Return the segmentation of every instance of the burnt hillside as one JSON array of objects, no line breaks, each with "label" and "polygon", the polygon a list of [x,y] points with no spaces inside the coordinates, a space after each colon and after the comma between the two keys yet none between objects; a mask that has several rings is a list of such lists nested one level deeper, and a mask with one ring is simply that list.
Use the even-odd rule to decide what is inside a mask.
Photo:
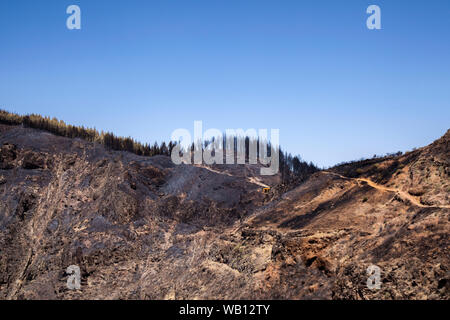
[{"label": "burnt hillside", "polygon": [[[16,125],[0,125],[0,298],[5,299],[343,299],[449,299],[449,222],[450,160],[449,133],[431,145],[407,154],[360,165],[317,172],[295,188],[265,195],[261,191],[261,185],[275,186],[281,177],[259,178],[257,166],[207,167],[186,165],[174,166],[168,156],[143,157],[129,152],[112,150],[97,142],[59,136],[43,131]],[[373,291],[366,287],[366,268],[373,263],[382,269],[382,289]],[[82,273],[82,290],[68,290],[65,269],[71,265],[78,265]]]}]

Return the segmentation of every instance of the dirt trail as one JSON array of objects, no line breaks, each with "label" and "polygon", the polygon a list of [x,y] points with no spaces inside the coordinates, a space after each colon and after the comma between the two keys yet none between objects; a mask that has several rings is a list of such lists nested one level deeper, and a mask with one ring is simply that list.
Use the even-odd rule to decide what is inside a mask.
[{"label": "dirt trail", "polygon": [[373,188],[383,191],[388,192],[393,192],[399,195],[399,197],[400,197],[409,201],[413,204],[419,207],[425,208],[427,207],[450,208],[450,206],[446,206],[430,205],[425,205],[420,202],[421,201],[416,198],[418,197],[413,196],[406,192],[396,188],[390,188],[376,183],[369,179],[365,178],[352,178],[346,177],[337,173],[326,171],[325,172],[325,173],[337,176],[343,179],[350,180],[352,180],[360,182],[364,182],[366,183]]},{"label": "dirt trail", "polygon": [[205,169],[211,171],[211,172],[223,175],[227,175],[228,176],[233,177],[232,175],[226,172],[223,172],[216,170],[204,165],[193,165],[196,167]]},{"label": "dirt trail", "polygon": [[[426,205],[420,202],[420,198],[413,196],[406,192],[396,188],[392,188],[381,185],[376,183],[369,179],[365,178],[351,178],[341,175],[337,173],[327,171],[323,171],[323,173],[333,175],[346,180],[350,180],[358,182],[367,183],[371,187],[378,190],[385,192],[391,192],[395,193],[399,197],[404,200],[408,200],[412,204],[421,208],[443,208],[448,209],[450,206],[448,205]],[[249,216],[245,218],[246,223],[250,223],[257,217],[264,213],[265,209],[261,209],[263,210],[258,210]],[[260,226],[260,230],[282,230],[278,228],[279,221],[278,223],[267,224],[264,226]],[[319,199],[315,198],[306,203],[296,206],[295,209],[298,209],[310,205],[315,202],[320,203]],[[235,226],[231,227],[229,232],[234,233],[238,231],[243,226],[236,222],[237,227]],[[248,179],[253,181],[253,178]]]},{"label": "dirt trail", "polygon": [[[223,172],[216,170],[204,165],[194,165],[194,166],[208,170],[214,173],[225,175],[232,177],[234,176],[229,173],[225,172]],[[248,177],[247,180],[250,183],[258,185],[265,188],[269,188],[271,187],[267,185],[258,180],[258,178],[252,177]]]},{"label": "dirt trail", "polygon": [[269,188],[271,187],[267,185],[258,180],[258,178],[252,177],[251,177],[247,179],[249,182],[260,186],[264,188]]}]

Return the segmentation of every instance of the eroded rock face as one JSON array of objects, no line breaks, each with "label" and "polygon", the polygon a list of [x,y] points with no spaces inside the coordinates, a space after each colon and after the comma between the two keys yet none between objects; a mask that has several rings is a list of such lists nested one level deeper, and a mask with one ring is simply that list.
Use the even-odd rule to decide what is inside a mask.
[{"label": "eroded rock face", "polygon": [[[449,299],[449,247],[448,195],[441,194],[448,184],[448,134],[431,146],[389,161],[400,163],[394,172],[392,162],[381,163],[350,178],[327,172],[316,173],[304,184],[278,196],[267,196],[236,167],[225,172],[192,166],[174,166],[168,157],[145,158],[122,152],[111,152],[95,144],[53,136],[41,131],[16,127],[1,127],[0,135],[0,298],[7,299],[356,299]],[[381,288],[373,291],[367,287],[367,268],[372,264],[381,269]],[[65,272],[70,265],[78,265],[81,271],[81,290],[70,290],[66,283],[70,275]],[[411,173],[426,172],[429,168],[430,180],[405,179]],[[377,183],[368,184],[363,178]]]}]

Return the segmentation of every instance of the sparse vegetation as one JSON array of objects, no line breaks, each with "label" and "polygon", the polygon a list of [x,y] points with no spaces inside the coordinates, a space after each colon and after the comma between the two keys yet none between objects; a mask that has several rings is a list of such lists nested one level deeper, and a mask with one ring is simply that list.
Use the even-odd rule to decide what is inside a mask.
[{"label": "sparse vegetation", "polygon": [[[25,115],[23,116],[0,109],[0,123],[8,125],[20,125],[31,128],[43,130],[47,131],[59,136],[71,138],[79,138],[84,140],[101,144],[108,148],[118,151],[126,151],[134,153],[138,155],[147,156],[163,155],[170,156],[172,150],[176,143],[170,142],[167,145],[164,141],[159,145],[155,142],[152,146],[138,142],[130,137],[118,137],[109,132],[97,131],[96,129],[70,125],[61,120],[56,119],[35,114]],[[304,181],[312,174],[320,170],[312,162],[308,163],[302,160],[300,156],[293,156],[287,152],[283,152],[280,147],[280,157],[279,161],[282,180],[284,184],[300,183]],[[255,142],[259,150],[259,144],[248,137],[243,137],[238,139],[244,139],[246,158],[248,161],[250,144]],[[268,142],[269,155],[273,149]],[[235,138],[235,149],[237,149],[237,138]],[[212,141],[208,141],[204,145],[205,148]],[[193,145],[191,151],[194,151],[195,146]]]},{"label": "sparse vegetation", "polygon": [[0,110],[0,123],[8,125],[21,125],[26,127],[48,131],[56,135],[71,138],[79,138],[84,140],[101,144],[108,148],[119,151],[126,151],[145,156],[164,155],[169,155],[174,145],[171,141],[168,145],[164,142],[159,145],[156,142],[151,146],[147,144],[142,144],[129,137],[125,138],[116,136],[112,133],[103,131],[99,132],[95,129],[69,125],[63,121],[55,118],[45,117],[35,114],[26,115],[24,116],[2,110]]},{"label": "sparse vegetation", "polygon": [[280,170],[282,182],[286,184],[298,184],[303,182],[307,180],[310,176],[316,172],[321,171],[318,167],[311,162],[307,162],[302,160],[300,156],[293,156],[287,153],[283,153],[280,149]]}]

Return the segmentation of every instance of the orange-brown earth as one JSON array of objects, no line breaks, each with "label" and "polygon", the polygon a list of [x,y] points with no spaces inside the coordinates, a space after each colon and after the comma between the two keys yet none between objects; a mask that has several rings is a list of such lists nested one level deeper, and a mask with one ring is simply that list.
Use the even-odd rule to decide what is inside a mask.
[{"label": "orange-brown earth", "polygon": [[[58,137],[43,131],[13,126],[0,126],[0,298],[5,299],[449,299],[449,251],[450,131],[431,145],[400,156],[350,163],[316,173],[300,186],[288,189],[278,186],[278,177],[260,178],[256,166],[217,166],[210,168],[183,165],[175,167],[167,156],[141,157],[124,152],[109,151],[99,145],[81,140]],[[81,269],[81,290],[68,290],[66,268],[77,264]],[[381,288],[373,291],[366,286],[367,268],[370,264],[381,268]],[[263,184],[274,187],[268,196],[260,192]]]}]

